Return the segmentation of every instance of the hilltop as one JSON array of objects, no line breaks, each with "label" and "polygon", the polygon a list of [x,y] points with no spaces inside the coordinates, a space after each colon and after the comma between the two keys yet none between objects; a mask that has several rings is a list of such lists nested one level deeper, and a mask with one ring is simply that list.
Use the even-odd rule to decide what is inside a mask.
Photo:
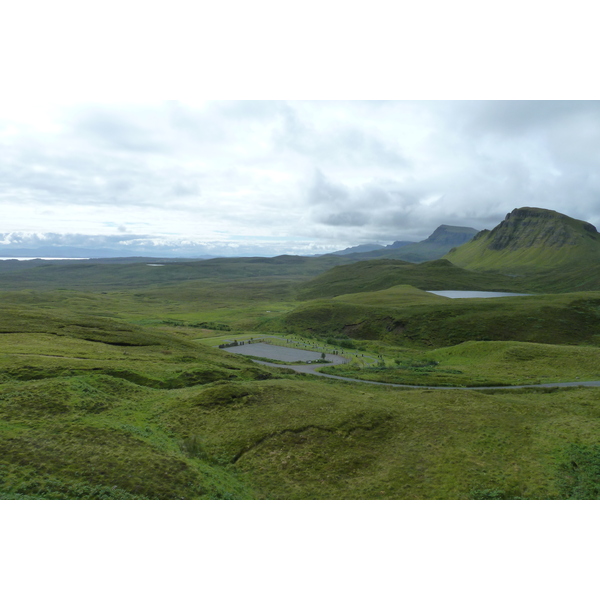
[{"label": "hilltop", "polygon": [[495,270],[503,272],[518,272],[551,270],[559,267],[588,265],[600,259],[600,235],[592,224],[569,217],[555,211],[537,208],[526,207],[513,210],[500,224],[490,231],[485,229],[467,243],[450,251],[445,257],[454,264],[463,268],[479,270]]}]

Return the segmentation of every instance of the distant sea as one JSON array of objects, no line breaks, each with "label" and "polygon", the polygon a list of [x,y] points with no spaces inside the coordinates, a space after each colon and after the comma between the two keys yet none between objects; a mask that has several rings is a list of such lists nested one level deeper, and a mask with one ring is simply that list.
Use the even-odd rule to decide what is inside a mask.
[{"label": "distant sea", "polygon": [[34,260],[38,259],[45,260],[89,260],[89,258],[62,257],[4,257],[0,256],[0,260],[17,260],[21,261],[28,260]]}]

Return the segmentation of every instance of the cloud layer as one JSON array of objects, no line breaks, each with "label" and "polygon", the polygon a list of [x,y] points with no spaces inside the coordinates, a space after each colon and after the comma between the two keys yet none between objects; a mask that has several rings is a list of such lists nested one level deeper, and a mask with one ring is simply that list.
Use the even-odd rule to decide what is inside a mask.
[{"label": "cloud layer", "polygon": [[482,228],[494,227],[512,208],[526,206],[548,208],[600,225],[600,102],[264,102],[239,102],[46,105],[31,113],[0,114],[0,202],[4,210],[0,248],[23,248],[30,244],[112,248],[151,254],[169,253],[227,255],[325,252],[361,243],[424,239],[441,223]]}]

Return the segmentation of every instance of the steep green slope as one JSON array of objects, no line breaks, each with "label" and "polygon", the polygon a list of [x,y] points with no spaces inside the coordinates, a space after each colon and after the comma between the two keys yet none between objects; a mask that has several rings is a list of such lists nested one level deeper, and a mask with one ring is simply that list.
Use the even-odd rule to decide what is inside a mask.
[{"label": "steep green slope", "polygon": [[299,286],[299,299],[325,298],[345,294],[379,290],[398,285],[410,285],[426,290],[442,290],[446,289],[519,292],[524,290],[525,282],[508,276],[484,274],[465,270],[456,266],[444,259],[418,264],[389,259],[379,259],[334,267],[330,270]]},{"label": "steep green slope", "polygon": [[535,208],[521,208],[513,210],[494,230],[480,232],[473,240],[449,252],[445,257],[457,266],[479,270],[496,270],[502,272],[528,272],[594,264],[600,260],[600,235],[593,225],[550,210]]}]

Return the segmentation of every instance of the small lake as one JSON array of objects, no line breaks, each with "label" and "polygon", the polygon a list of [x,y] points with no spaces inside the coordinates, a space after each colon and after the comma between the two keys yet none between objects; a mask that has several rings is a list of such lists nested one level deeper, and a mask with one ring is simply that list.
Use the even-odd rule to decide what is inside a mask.
[{"label": "small lake", "polygon": [[315,361],[321,359],[321,352],[316,352],[256,342],[254,343],[246,343],[243,345],[226,348],[224,350],[232,353],[249,355],[263,358],[267,358],[279,360],[287,362],[306,361]]},{"label": "small lake", "polygon": [[430,293],[454,299],[465,298],[492,298],[516,296],[527,296],[531,294],[497,292],[475,291],[440,290],[442,291],[427,291]]}]

